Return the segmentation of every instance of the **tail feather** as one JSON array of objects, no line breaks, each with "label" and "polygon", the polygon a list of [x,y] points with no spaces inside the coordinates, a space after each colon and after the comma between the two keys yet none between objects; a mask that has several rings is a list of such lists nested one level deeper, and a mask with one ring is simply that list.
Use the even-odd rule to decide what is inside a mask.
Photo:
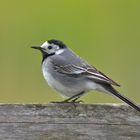
[{"label": "tail feather", "polygon": [[106,90],[120,99],[135,109],[140,112],[140,107],[137,105],[132,101],[126,97],[122,95],[110,85],[108,84],[104,85],[103,86],[105,90]]}]

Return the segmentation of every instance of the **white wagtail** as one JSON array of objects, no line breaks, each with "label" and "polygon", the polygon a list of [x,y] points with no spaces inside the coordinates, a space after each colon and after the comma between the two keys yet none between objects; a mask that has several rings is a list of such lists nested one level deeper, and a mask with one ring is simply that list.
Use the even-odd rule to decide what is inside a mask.
[{"label": "white wagtail", "polygon": [[95,68],[82,59],[66,46],[62,41],[56,40],[52,39],[54,40],[51,40],[47,41],[40,46],[32,46],[32,48],[37,49],[41,51],[43,57],[42,62],[42,68],[43,74],[45,79],[51,87],[57,91],[63,96],[67,97],[69,97],[65,100],[61,102],[76,102],[76,100],[80,98],[83,94],[91,90],[101,91],[102,92],[111,94],[116,96],[137,110],[140,111],[140,107],[137,106],[137,105],[127,98],[123,96],[117,91],[112,87],[112,85],[119,86],[117,83]]}]

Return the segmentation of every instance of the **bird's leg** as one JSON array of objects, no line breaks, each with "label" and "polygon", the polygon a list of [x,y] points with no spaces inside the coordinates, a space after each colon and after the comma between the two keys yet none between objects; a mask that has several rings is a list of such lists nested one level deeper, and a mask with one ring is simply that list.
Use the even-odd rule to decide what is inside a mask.
[{"label": "bird's leg", "polygon": [[[73,99],[73,100],[71,100],[72,103],[83,103],[83,101],[82,100],[78,100],[80,98],[80,96]],[[78,100],[78,101],[77,100]]]},{"label": "bird's leg", "polygon": [[77,100],[82,96],[80,95],[84,94],[84,91],[81,92],[63,101],[53,101],[50,103],[77,103],[84,102],[82,100],[78,101]]},{"label": "bird's leg", "polygon": [[81,95],[85,93],[83,91],[79,93],[61,102],[64,103],[72,103],[70,102],[75,103],[79,103],[84,101],[75,101],[78,100],[81,96]]}]

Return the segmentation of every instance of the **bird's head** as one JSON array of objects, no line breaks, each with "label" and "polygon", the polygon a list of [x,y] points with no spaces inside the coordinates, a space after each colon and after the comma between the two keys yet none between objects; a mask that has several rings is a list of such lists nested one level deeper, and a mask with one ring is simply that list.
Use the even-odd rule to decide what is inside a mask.
[{"label": "bird's head", "polygon": [[66,47],[66,45],[61,41],[52,39],[52,40],[47,41],[45,42],[40,46],[32,46],[31,48],[37,49],[40,50],[43,56],[43,59],[49,57],[47,56],[58,55],[64,52],[64,50]]}]

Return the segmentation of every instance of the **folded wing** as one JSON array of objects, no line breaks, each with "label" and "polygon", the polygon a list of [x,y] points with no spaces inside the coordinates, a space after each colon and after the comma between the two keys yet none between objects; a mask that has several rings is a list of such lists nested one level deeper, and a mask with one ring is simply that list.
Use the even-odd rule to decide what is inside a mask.
[{"label": "folded wing", "polygon": [[88,65],[79,65],[79,66],[77,65],[70,64],[63,66],[59,66],[55,65],[55,67],[54,67],[56,71],[60,72],[58,73],[67,74],[65,75],[75,77],[84,76],[89,79],[99,83],[107,83],[112,85],[121,86],[114,81],[98,70],[92,66]]}]

